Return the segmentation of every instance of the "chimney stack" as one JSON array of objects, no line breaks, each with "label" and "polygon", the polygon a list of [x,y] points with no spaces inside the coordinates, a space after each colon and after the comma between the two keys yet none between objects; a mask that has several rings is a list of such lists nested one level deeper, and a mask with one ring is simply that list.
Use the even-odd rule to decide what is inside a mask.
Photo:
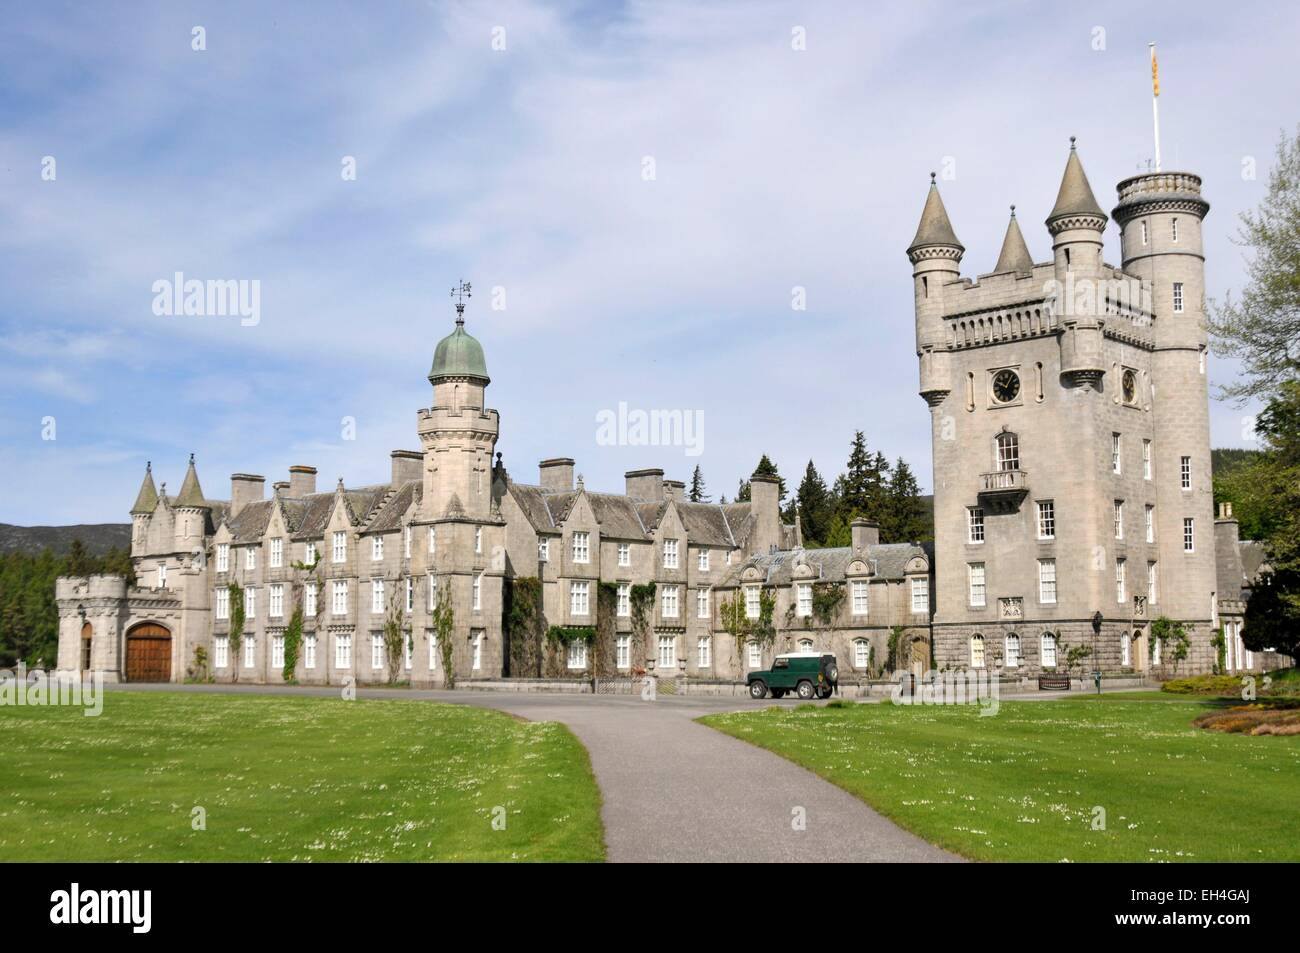
[{"label": "chimney stack", "polygon": [[539,478],[542,488],[550,492],[568,492],[574,490],[574,473],[575,461],[571,458],[548,458],[539,462]]},{"label": "chimney stack", "polygon": [[401,450],[393,450],[391,454],[391,484],[396,487],[408,482],[421,480],[422,476],[423,455],[421,451]]},{"label": "chimney stack", "polygon": [[879,545],[879,522],[859,517],[851,522],[852,549],[866,552],[870,546]]},{"label": "chimney stack", "polygon": [[265,477],[260,475],[236,473],[231,475],[231,494],[230,517],[234,518],[249,503],[260,501],[264,498]]},{"label": "chimney stack", "polygon": [[278,481],[272,484],[273,493],[278,491],[282,496],[286,494],[290,487],[290,481]]},{"label": "chimney stack", "polygon": [[294,465],[289,468],[289,497],[300,499],[316,492],[316,479],[317,471],[314,467],[302,465]]},{"label": "chimney stack", "polygon": [[666,499],[677,501],[682,501],[685,497],[685,486],[684,482],[675,480],[663,480],[663,492]]},{"label": "chimney stack", "polygon": [[658,502],[663,500],[665,487],[663,478],[664,470],[656,468],[629,471],[625,473],[625,492],[628,497],[647,502]]},{"label": "chimney stack", "polygon": [[776,476],[754,473],[750,480],[751,512],[754,518],[754,527],[750,541],[751,552],[757,554],[765,554],[780,548],[782,537],[782,528],[780,512],[780,479]]}]

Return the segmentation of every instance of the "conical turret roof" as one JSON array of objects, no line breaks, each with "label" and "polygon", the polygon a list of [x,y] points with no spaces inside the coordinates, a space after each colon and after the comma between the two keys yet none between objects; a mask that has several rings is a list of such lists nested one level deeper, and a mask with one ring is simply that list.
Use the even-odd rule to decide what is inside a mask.
[{"label": "conical turret roof", "polygon": [[1015,206],[1012,204],[1010,219],[1000,254],[994,269],[994,273],[1015,272],[1027,273],[1032,272],[1033,262],[1015,215]]},{"label": "conical turret roof", "polygon": [[157,508],[158,496],[153,479],[151,469],[151,462],[147,462],[146,472],[135,502],[131,509],[131,514],[150,514]]},{"label": "conical turret roof", "polygon": [[906,251],[910,253],[919,248],[929,246],[950,246],[964,251],[964,247],[956,237],[932,173],[931,184],[917,231],[913,240]]},{"label": "conical turret roof", "polygon": [[1083,215],[1096,216],[1106,221],[1107,217],[1098,204],[1085,174],[1074,143],[1074,137],[1071,137],[1071,147],[1067,163],[1054,208],[1046,221],[1049,227],[1053,221],[1062,218]]},{"label": "conical turret roof", "polygon": [[198,479],[193,454],[191,454],[187,471],[179,494],[175,501],[176,507],[189,507],[200,508],[207,507]]}]

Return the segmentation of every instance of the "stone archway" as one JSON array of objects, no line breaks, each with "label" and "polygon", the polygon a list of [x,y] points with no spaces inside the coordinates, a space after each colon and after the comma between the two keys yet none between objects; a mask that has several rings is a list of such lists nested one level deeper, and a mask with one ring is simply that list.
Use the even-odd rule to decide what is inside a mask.
[{"label": "stone archway", "polygon": [[172,664],[172,637],[168,629],[158,623],[144,622],[131,627],[126,634],[126,680],[130,682],[167,682],[171,680]]}]

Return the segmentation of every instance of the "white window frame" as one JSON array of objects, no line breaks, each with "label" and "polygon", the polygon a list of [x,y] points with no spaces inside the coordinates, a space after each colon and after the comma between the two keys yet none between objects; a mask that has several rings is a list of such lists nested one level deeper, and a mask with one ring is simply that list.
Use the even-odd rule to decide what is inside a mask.
[{"label": "white window frame", "polygon": [[1113,526],[1114,538],[1118,540],[1124,539],[1124,500],[1113,500]]},{"label": "white window frame", "polygon": [[630,566],[630,544],[626,543],[619,543],[617,549],[617,560],[618,566],[623,567]]},{"label": "white window frame", "polygon": [[313,541],[308,541],[304,543],[304,565],[311,566],[317,561],[317,544]]},{"label": "white window frame", "polygon": [[482,605],[482,574],[477,574],[473,577],[472,584],[472,603],[471,607],[473,611],[481,611]]},{"label": "white window frame", "polygon": [[1191,490],[1191,456],[1182,456],[1180,459],[1180,479],[1181,489],[1186,490]]},{"label": "white window frame", "polygon": [[657,643],[657,665],[662,670],[676,671],[677,666],[677,656],[676,637],[669,635],[659,635]]},{"label": "white window frame", "polygon": [[981,669],[986,667],[987,657],[986,642],[981,634],[972,634],[968,641],[969,663],[971,668]]},{"label": "white window frame", "polygon": [[252,668],[256,667],[256,635],[245,633],[243,641],[243,668]]},{"label": "white window frame", "polygon": [[590,560],[590,550],[589,533],[584,531],[574,531],[571,538],[571,559],[576,564],[588,564]]},{"label": "white window frame", "polygon": [[711,617],[710,604],[710,590],[707,588],[697,589],[697,619],[707,619]]},{"label": "white window frame", "polygon": [[706,573],[710,571],[710,550],[704,548],[699,550],[698,557],[698,571],[702,573]]},{"label": "white window frame", "polygon": [[1148,503],[1144,508],[1145,532],[1146,543],[1155,543],[1155,531],[1154,506]]},{"label": "white window frame", "polygon": [[314,670],[316,666],[317,638],[316,634],[309,633],[304,636],[303,643],[303,657],[305,670]]},{"label": "white window frame", "polygon": [[346,531],[335,531],[332,536],[332,561],[335,565],[346,561]]},{"label": "white window frame", "polygon": [[378,632],[371,632],[371,664],[370,666],[372,670],[381,670],[384,666],[384,644],[383,635]]},{"label": "white window frame", "polygon": [[746,617],[750,619],[758,619],[761,614],[761,604],[760,587],[756,585],[747,585],[744,592]]},{"label": "white window frame", "polygon": [[968,575],[968,600],[971,607],[981,608],[986,606],[987,600],[986,565],[982,562],[967,563]]},{"label": "white window frame", "polygon": [[539,562],[549,562],[549,544],[550,540],[546,537],[541,537],[538,542],[538,556]]},{"label": "white window frame", "polygon": [[471,639],[472,645],[472,670],[477,671],[481,670],[482,666],[482,659],[485,635],[482,629],[473,630]]},{"label": "white window frame", "polygon": [[628,669],[631,667],[630,658],[630,653],[631,639],[630,635],[619,635],[616,639],[616,667],[620,669]]},{"label": "white window frame", "polygon": [[569,585],[570,607],[570,616],[588,616],[590,607],[589,600],[589,582],[584,580],[572,580]]},{"label": "white window frame", "polygon": [[251,620],[256,618],[256,598],[257,592],[256,588],[250,586],[245,589],[245,612],[246,618]]},{"label": "white window frame", "polygon": [[1121,667],[1131,667],[1131,637],[1130,632],[1126,631],[1121,634]]},{"label": "white window frame", "polygon": [[1112,472],[1117,475],[1122,473],[1122,434],[1113,431],[1112,436]]},{"label": "white window frame", "polygon": [[697,668],[712,668],[711,657],[711,638],[708,636],[700,636],[697,640]]},{"label": "white window frame", "polygon": [[256,561],[257,546],[249,546],[245,548],[245,571],[254,571],[256,568],[257,559]]},{"label": "white window frame", "polygon": [[1019,636],[1014,633],[1007,633],[1004,637],[1004,667],[1011,668],[1019,668],[1021,660],[1021,645]]},{"label": "white window frame", "polygon": [[346,615],[348,611],[348,580],[332,580],[331,591],[331,603],[330,614],[336,616]]},{"label": "white window frame", "polygon": [[566,648],[566,664],[568,669],[573,670],[587,669],[587,644],[585,640],[575,638],[569,642]]},{"label": "white window frame", "polygon": [[797,599],[796,606],[796,615],[801,618],[806,618],[812,616],[812,585],[809,583],[797,583],[796,588]]},{"label": "white window frame", "polygon": [[160,560],[157,564],[157,568],[158,588],[166,588],[167,572],[167,565],[165,560]]},{"label": "white window frame", "polygon": [[968,519],[968,544],[982,545],[986,540],[985,528],[984,511],[982,507],[967,507]]},{"label": "white window frame", "polygon": [[216,548],[216,571],[220,573],[224,573],[229,571],[229,565],[230,543],[219,543]]},{"label": "white window frame", "polygon": [[308,582],[304,584],[303,599],[304,617],[309,618],[315,618],[317,611],[318,590],[316,582]]},{"label": "white window frame", "polygon": [[477,555],[482,553],[482,526],[475,527],[474,546],[474,551]]},{"label": "white window frame", "polygon": [[1053,633],[1045,632],[1040,637],[1040,668],[1057,668],[1058,645],[1056,637]]},{"label": "white window frame", "polygon": [[283,584],[273,584],[268,587],[268,617],[273,618],[283,618],[284,614],[284,588]]},{"label": "white window frame", "polygon": [[385,610],[384,602],[385,600],[385,584],[383,579],[371,579],[372,587],[371,614],[382,614]]},{"label": "white window frame", "polygon": [[618,617],[630,617],[630,583],[619,583],[617,589],[617,598],[616,613]]},{"label": "white window frame", "polygon": [[414,605],[415,586],[413,577],[407,576],[405,580],[405,612],[408,614],[413,613]]},{"label": "white window frame", "polygon": [[404,557],[409,559],[411,556],[413,533],[413,527],[407,523],[403,530],[403,549]]},{"label": "white window frame", "polygon": [[1184,313],[1184,305],[1183,282],[1173,282],[1172,291],[1172,297],[1173,313],[1178,314]]},{"label": "white window frame", "polygon": [[382,561],[384,557],[384,538],[380,535],[376,535],[372,537],[372,552],[371,561]]},{"label": "white window frame", "polygon": [[1037,516],[1037,538],[1041,540],[1055,539],[1055,519],[1054,500],[1038,500],[1036,504]]},{"label": "white window frame", "polygon": [[852,580],[851,587],[851,615],[860,617],[869,615],[870,600],[868,580]]},{"label": "white window frame", "polygon": [[665,585],[662,589],[661,614],[663,618],[678,618],[680,609],[679,600],[679,587],[675,585]]},{"label": "white window frame", "polygon": [[854,661],[854,667],[863,670],[870,668],[870,645],[869,640],[862,638],[858,638],[853,641]]},{"label": "white window frame", "polygon": [[1148,593],[1148,604],[1153,606],[1159,603],[1159,585],[1158,562],[1151,559],[1148,563],[1148,579],[1147,583]]},{"label": "white window frame", "polygon": [[436,530],[436,526],[430,525],[428,531],[427,551],[429,555],[436,555],[436,541],[437,537]]},{"label": "white window frame", "polygon": [[1143,468],[1144,480],[1150,481],[1153,477],[1152,462],[1152,443],[1150,439],[1142,439]]},{"label": "white window frame", "polygon": [[269,568],[282,568],[283,564],[283,538],[273,538],[270,541]]},{"label": "white window frame", "polygon": [[350,669],[352,665],[352,633],[339,633],[334,636],[335,654],[335,669]]},{"label": "white window frame", "polygon": [[215,592],[215,617],[219,620],[229,620],[229,590],[223,586],[217,588]]},{"label": "white window frame", "polygon": [[1183,550],[1186,554],[1195,552],[1194,534],[1195,530],[1195,522],[1193,517],[1185,517],[1183,521]]},{"label": "white window frame", "polygon": [[435,629],[426,629],[426,637],[429,647],[429,666],[430,672],[436,671],[438,660],[438,654],[437,633]]},{"label": "white window frame", "polygon": [[229,637],[225,635],[216,636],[214,650],[214,664],[216,668],[224,669],[229,667]]},{"label": "white window frame", "polygon": [[678,539],[665,539],[663,542],[663,567],[666,569],[675,569],[679,568]]},{"label": "white window frame", "polygon": [[1127,567],[1126,558],[1122,557],[1117,557],[1115,561],[1115,572],[1116,602],[1122,604],[1127,603]]},{"label": "white window frame", "polygon": [[1058,600],[1056,562],[1055,558],[1039,558],[1038,563],[1039,586],[1039,604],[1055,604]]},{"label": "white window frame", "polygon": [[924,614],[928,615],[930,611],[929,577],[912,577],[910,581],[911,609],[913,615]]},{"label": "white window frame", "polygon": [[285,637],[281,634],[272,635],[272,641],[271,664],[274,669],[283,669],[285,662],[284,657]]},{"label": "white window frame", "polygon": [[751,669],[761,668],[762,664],[762,654],[761,647],[757,642],[750,641],[746,643],[746,659],[747,667]]}]

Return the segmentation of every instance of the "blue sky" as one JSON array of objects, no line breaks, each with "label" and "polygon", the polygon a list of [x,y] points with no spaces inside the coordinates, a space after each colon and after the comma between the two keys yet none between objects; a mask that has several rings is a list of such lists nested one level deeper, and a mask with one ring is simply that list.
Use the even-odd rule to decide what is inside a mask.
[{"label": "blue sky", "polygon": [[[929,413],[916,392],[910,269],[905,256],[932,171],[951,156],[955,178],[940,183],[972,277],[993,268],[1012,201],[1036,260],[1050,255],[1045,227],[1072,134],[1103,208],[1119,179],[1144,167],[1152,152],[1147,40],[1160,42],[1164,166],[1201,173],[1212,208],[1206,229],[1208,294],[1216,298],[1243,283],[1242,251],[1231,244],[1238,213],[1261,200],[1279,132],[1294,127],[1300,9],[1284,4],[1059,4],[337,3],[108,3],[10,6],[0,49],[0,521],[27,524],[126,520],[146,459],[175,492],[193,450],[206,494],[225,499],[235,470],[284,479],[291,463],[317,465],[322,486],[386,481],[390,449],[418,447],[414,413],[431,399],[426,376],[435,342],[453,327],[448,290],[462,276],[475,284],[467,326],[485,345],[505,462],[517,479],[534,481],[539,458],[572,455],[590,488],[619,489],[624,470],[655,465],[683,480],[698,461],[713,493],[730,494],[764,451],[793,479],[811,456],[829,479],[842,466],[855,428],[891,457],[905,456],[929,486]],[[681,447],[598,447],[596,415],[618,406],[703,412],[703,454],[689,457]],[[154,315],[152,284],[179,271],[192,278],[260,281],[260,319]],[[1243,408],[1213,403],[1214,444],[1243,446]],[[1213,359],[1211,381],[1232,380],[1235,367]],[[807,310],[791,310],[793,287],[807,288]],[[356,180],[341,176],[344,156],[356,157]],[[342,439],[342,418],[356,418],[355,440]],[[204,27],[206,50],[192,50],[193,27]],[[807,49],[791,49],[794,28],[803,27]],[[56,160],[54,181],[41,177],[45,156]],[[56,440],[41,439],[45,418],[54,418]],[[1254,181],[1241,174],[1247,156],[1258,162]],[[1106,259],[1119,260],[1112,228]]]}]

